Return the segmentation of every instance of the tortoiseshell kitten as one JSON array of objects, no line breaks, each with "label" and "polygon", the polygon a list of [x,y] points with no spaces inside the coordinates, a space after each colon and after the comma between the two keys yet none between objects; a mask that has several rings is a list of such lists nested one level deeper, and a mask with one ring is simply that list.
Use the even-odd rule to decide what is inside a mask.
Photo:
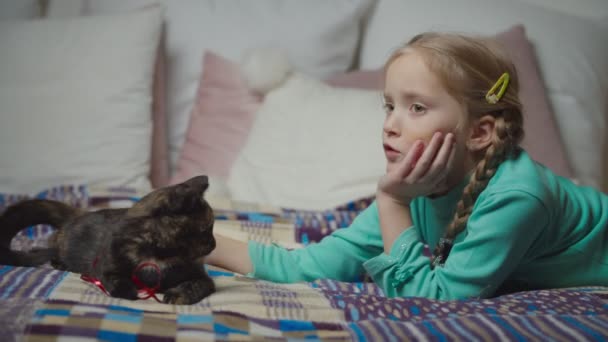
[{"label": "tortoiseshell kitten", "polygon": [[[0,263],[19,266],[37,266],[50,261],[52,266],[59,269],[91,276],[99,279],[111,296],[129,299],[138,299],[137,287],[132,279],[135,269],[137,278],[148,287],[160,286],[158,291],[164,293],[163,302],[174,304],[193,304],[215,292],[215,285],[203,267],[204,258],[215,248],[215,240],[212,233],[214,218],[212,209],[203,197],[208,185],[208,177],[199,176],[179,184],[155,190],[144,197],[129,209],[104,209],[96,211],[84,211],[56,201],[44,200],[26,200],[7,208],[0,217]],[[9,250],[11,239],[22,229],[37,224],[48,224],[57,228],[50,239],[48,248],[39,248],[26,252]],[[153,266],[137,267],[148,262],[157,265],[160,270],[160,280],[158,270]]]}]

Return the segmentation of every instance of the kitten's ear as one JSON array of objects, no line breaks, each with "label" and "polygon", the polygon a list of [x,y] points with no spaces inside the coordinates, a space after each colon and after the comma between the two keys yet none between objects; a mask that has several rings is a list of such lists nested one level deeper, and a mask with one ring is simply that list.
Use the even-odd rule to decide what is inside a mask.
[{"label": "kitten's ear", "polygon": [[209,183],[208,176],[204,175],[200,175],[192,178],[180,184],[190,187],[192,191],[200,191],[202,195],[208,188],[209,187]]},{"label": "kitten's ear", "polygon": [[209,188],[208,177],[203,175],[192,178],[182,183],[158,189],[149,194],[144,197],[126,212],[128,217],[156,216],[169,215],[180,215],[193,212],[202,208],[202,204],[204,192]]}]

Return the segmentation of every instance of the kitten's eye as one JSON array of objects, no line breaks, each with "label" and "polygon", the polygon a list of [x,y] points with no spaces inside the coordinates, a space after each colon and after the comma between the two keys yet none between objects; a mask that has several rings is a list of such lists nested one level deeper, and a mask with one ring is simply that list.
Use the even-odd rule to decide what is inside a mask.
[{"label": "kitten's eye", "polygon": [[410,108],[411,111],[415,113],[422,113],[427,110],[426,109],[425,107],[419,104],[415,103],[416,104],[412,104],[412,106]]}]

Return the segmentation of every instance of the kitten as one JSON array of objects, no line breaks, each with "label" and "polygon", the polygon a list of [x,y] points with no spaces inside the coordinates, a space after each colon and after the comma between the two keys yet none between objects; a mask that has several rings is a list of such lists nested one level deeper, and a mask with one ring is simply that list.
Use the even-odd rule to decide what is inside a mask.
[{"label": "kitten", "polygon": [[[215,285],[203,267],[204,259],[215,247],[215,240],[212,233],[214,218],[213,210],[202,196],[208,187],[207,176],[198,176],[180,184],[158,189],[148,194],[129,209],[104,209],[96,211],[84,211],[57,201],[32,199],[20,202],[7,208],[0,217],[0,264],[23,266],[37,266],[50,261],[52,266],[58,269],[83,274],[100,280],[102,285],[111,296],[129,299],[138,299],[138,286],[155,287],[164,294],[163,302],[174,304],[193,304],[215,292]],[[49,240],[48,248],[37,248],[27,252],[10,250],[11,239],[22,229],[36,224],[48,224],[56,228]]]}]

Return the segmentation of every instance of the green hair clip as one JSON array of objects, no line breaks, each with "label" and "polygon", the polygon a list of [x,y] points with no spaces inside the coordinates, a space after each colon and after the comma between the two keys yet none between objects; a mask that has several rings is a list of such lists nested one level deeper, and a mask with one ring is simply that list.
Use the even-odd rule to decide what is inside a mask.
[{"label": "green hair clip", "polygon": [[[492,104],[496,104],[502,97],[506,91],[510,78],[509,74],[505,72],[500,77],[497,81],[487,93],[485,97],[488,103]],[[497,94],[495,91],[500,87]]]}]

